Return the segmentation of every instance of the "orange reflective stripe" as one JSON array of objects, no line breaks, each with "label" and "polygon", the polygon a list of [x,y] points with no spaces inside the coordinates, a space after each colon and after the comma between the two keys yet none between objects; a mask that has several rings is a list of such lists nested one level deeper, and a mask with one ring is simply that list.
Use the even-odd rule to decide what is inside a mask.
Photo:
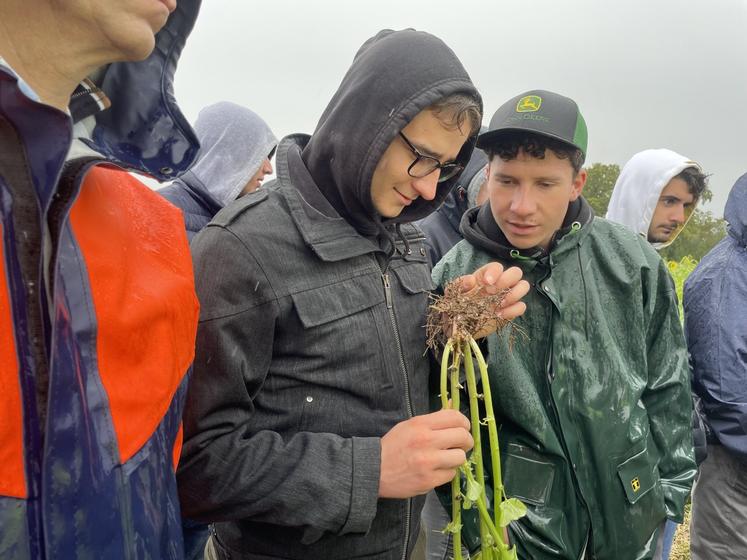
[{"label": "orange reflective stripe", "polygon": [[2,223],[0,226],[0,420],[0,495],[26,499],[27,493],[25,477],[25,470],[23,438],[23,416],[18,359],[16,351],[14,331],[5,267],[4,246]]},{"label": "orange reflective stripe", "polygon": [[79,196],[71,212],[71,224],[87,268],[97,323],[97,350],[99,374],[108,397],[122,463],[132,457],[152,435],[169,408],[174,394],[193,359],[198,310],[190,254],[181,212],[129,174],[119,169],[98,166],[88,172]]},{"label": "orange reflective stripe", "polygon": [[177,469],[180,458],[183,440],[183,423],[180,423],[179,430],[176,437],[173,449],[173,456],[172,458],[174,471],[178,470]]}]

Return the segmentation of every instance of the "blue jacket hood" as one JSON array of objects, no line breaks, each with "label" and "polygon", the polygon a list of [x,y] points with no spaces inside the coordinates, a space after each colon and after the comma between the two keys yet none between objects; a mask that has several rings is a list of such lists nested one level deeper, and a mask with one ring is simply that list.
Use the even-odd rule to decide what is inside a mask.
[{"label": "blue jacket hood", "polygon": [[738,179],[730,192],[726,203],[724,216],[729,225],[729,234],[738,241],[741,246],[747,246],[747,172]]},{"label": "blue jacket hood", "polygon": [[100,86],[112,102],[112,106],[97,116],[91,147],[108,158],[163,180],[171,180],[188,169],[199,151],[199,144],[196,135],[178,107],[173,92],[173,80],[178,60],[199,12],[201,0],[179,0],[177,8],[170,16],[166,24],[156,35],[156,45],[150,56],[145,61],[112,63],[107,69]]}]

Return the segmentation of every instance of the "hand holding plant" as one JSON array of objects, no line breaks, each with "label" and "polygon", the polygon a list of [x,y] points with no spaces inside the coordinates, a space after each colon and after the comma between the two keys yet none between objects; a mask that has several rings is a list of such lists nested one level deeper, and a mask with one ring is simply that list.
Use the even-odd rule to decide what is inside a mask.
[{"label": "hand holding plant", "polygon": [[473,445],[469,422],[465,416],[456,410],[443,410],[430,414],[417,416],[397,424],[381,439],[381,465],[379,489],[379,496],[386,498],[407,498],[426,493],[436,487],[446,483],[454,477],[457,468],[465,462],[467,452]]},{"label": "hand holding plant", "polygon": [[[518,301],[529,290],[526,281],[519,282],[521,271],[514,268],[503,271],[495,262],[495,267],[487,265],[468,277],[463,277],[447,285],[443,296],[434,300],[428,319],[429,344],[432,349],[443,348],[441,364],[440,395],[443,410],[460,410],[461,373],[464,369],[474,447],[470,457],[459,468],[451,483],[452,499],[451,523],[443,530],[453,534],[454,559],[462,560],[461,531],[461,509],[476,508],[480,519],[480,560],[509,560],[517,558],[515,547],[509,548],[504,530],[510,523],[526,514],[526,506],[515,498],[507,499],[502,485],[498,436],[486,363],[475,338],[506,327],[511,319],[524,313],[525,305]],[[487,427],[493,485],[493,517],[489,514],[486,495],[481,426]],[[475,363],[476,359],[479,374],[479,394]]]}]

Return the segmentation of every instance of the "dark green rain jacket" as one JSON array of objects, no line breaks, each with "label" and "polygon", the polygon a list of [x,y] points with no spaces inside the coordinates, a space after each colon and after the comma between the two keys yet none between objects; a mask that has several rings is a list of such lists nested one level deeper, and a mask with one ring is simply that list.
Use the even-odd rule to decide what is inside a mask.
[{"label": "dark green rain jacket", "polygon": [[529,337],[517,336],[511,349],[506,331],[487,337],[488,364],[499,434],[506,495],[521,499],[528,507],[528,515],[509,527],[521,559],[581,559],[619,560],[652,558],[658,528],[666,517],[680,522],[695,472],[690,422],[691,404],[687,351],[678,315],[673,285],[664,263],[643,238],[614,223],[596,217],[582,198],[569,207],[568,214],[548,253],[540,249],[521,251],[511,248],[492,217],[489,205],[467,211],[460,226],[465,237],[432,271],[438,287],[491,261],[520,266],[532,287],[525,299],[528,311],[515,322]]}]

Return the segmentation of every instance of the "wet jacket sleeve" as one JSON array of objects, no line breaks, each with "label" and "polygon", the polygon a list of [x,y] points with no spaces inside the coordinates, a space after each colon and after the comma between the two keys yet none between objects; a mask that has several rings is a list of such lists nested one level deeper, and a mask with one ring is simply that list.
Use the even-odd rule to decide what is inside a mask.
[{"label": "wet jacket sleeve", "polygon": [[685,311],[687,340],[693,364],[694,388],[701,400],[701,407],[713,436],[737,458],[747,463],[747,275],[744,271],[747,259],[742,259],[741,263],[725,264],[729,257],[733,259],[735,254],[724,256],[722,269],[699,275],[697,270],[685,285]]},{"label": "wet jacket sleeve", "polygon": [[664,263],[660,261],[659,266],[650,271],[650,276],[643,284],[647,299],[644,303],[648,320],[647,328],[648,362],[648,383],[641,397],[649,418],[651,432],[660,457],[659,471],[668,517],[682,523],[685,502],[689,494],[696,471],[691,423],[692,405],[688,359],[682,327],[679,318],[674,285]]},{"label": "wet jacket sleeve", "polygon": [[367,532],[376,511],[380,464],[380,438],[344,438],[333,434],[300,432],[283,438],[278,432],[257,429],[253,422],[255,402],[263,390],[269,390],[268,373],[272,359],[274,332],[278,327],[279,305],[272,288],[248,248],[230,230],[210,225],[192,243],[197,289],[201,304],[194,369],[189,388],[184,420],[185,440],[178,472],[179,492],[184,516],[195,520],[210,522],[250,518],[254,521],[304,528],[304,542],[312,542],[325,533]]}]

